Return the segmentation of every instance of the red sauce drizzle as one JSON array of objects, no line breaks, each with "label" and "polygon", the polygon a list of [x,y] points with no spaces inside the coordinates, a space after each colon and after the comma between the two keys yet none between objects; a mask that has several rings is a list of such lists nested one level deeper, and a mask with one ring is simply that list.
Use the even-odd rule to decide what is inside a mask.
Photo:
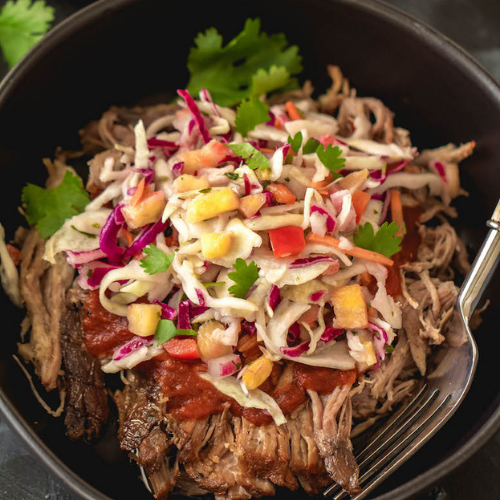
[{"label": "red sauce drizzle", "polygon": [[124,317],[115,315],[107,311],[102,305],[99,298],[99,291],[95,290],[90,292],[84,307],[84,315],[82,321],[84,332],[85,345],[90,353],[95,357],[100,358],[111,355],[116,348],[132,338],[134,336],[128,329],[128,320]]}]

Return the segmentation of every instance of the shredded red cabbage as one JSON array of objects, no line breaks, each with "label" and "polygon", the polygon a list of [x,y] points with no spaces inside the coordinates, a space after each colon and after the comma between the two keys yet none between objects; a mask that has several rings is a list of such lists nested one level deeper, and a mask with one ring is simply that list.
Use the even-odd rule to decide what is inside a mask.
[{"label": "shredded red cabbage", "polygon": [[266,206],[273,206],[273,196],[271,192],[267,191],[263,191],[263,193],[266,197]]},{"label": "shredded red cabbage", "polygon": [[190,303],[190,319],[192,319],[202,314],[208,310],[210,308],[203,306],[199,306],[192,303]]},{"label": "shredded red cabbage", "polygon": [[126,356],[130,354],[144,346],[153,340],[154,336],[142,337],[136,336],[115,350],[113,356],[113,360],[116,361],[120,360]]},{"label": "shredded red cabbage", "polygon": [[436,171],[443,181],[445,183],[447,183],[446,171],[445,167],[443,163],[439,161],[430,161],[430,166]]},{"label": "shredded red cabbage", "polygon": [[385,194],[384,203],[381,213],[379,221],[379,225],[382,225],[385,221],[386,220],[390,204],[391,198],[391,191],[387,190]]},{"label": "shredded red cabbage", "polygon": [[214,103],[212,98],[208,90],[203,88],[204,89],[201,89],[200,93],[202,100],[206,102],[211,104],[214,111],[214,114],[219,117],[221,116],[219,111],[217,107]]},{"label": "shredded red cabbage", "polygon": [[247,174],[245,173],[243,173],[244,185],[245,192],[245,196],[250,195],[251,193],[251,185]]},{"label": "shredded red cabbage", "polygon": [[330,257],[326,256],[318,256],[316,257],[312,257],[300,259],[295,260],[290,264],[289,269],[295,269],[307,267],[314,264],[322,262],[328,262],[333,263],[336,261]]},{"label": "shredded red cabbage", "polygon": [[311,301],[315,302],[319,301],[324,294],[325,292],[325,290],[319,290],[319,291],[312,293],[309,298]]},{"label": "shredded red cabbage", "polygon": [[287,356],[292,357],[298,357],[309,350],[310,340],[307,340],[293,347],[280,347],[280,349],[281,353]]},{"label": "shredded red cabbage", "polygon": [[98,261],[95,261],[88,264],[84,264],[78,268],[79,277],[77,278],[77,282],[80,287],[85,290],[94,290],[99,288],[101,282],[105,275],[112,270],[121,266],[112,265]]},{"label": "shredded red cabbage", "polygon": [[156,148],[167,148],[178,149],[179,147],[178,145],[173,142],[168,141],[160,139],[159,140],[157,137],[153,137],[147,140],[147,142],[148,146],[150,150]]},{"label": "shredded red cabbage", "polygon": [[378,368],[381,360],[385,359],[385,347],[388,342],[388,337],[387,333],[384,329],[373,323],[369,322],[368,329],[374,333],[373,340],[373,345],[374,349],[377,359],[377,364],[375,368]]},{"label": "shredded red cabbage", "polygon": [[184,165],[184,162],[180,161],[182,162],[175,163],[172,168],[172,173],[175,178],[179,177],[182,173],[182,169]]},{"label": "shredded red cabbage", "polygon": [[187,106],[193,117],[200,132],[202,138],[205,144],[210,142],[211,138],[205,123],[205,120],[194,100],[191,96],[187,90],[180,89],[176,91],[185,101]]},{"label": "shredded red cabbage", "polygon": [[242,330],[248,334],[251,335],[255,334],[257,330],[254,322],[249,322],[245,320],[242,324],[241,327]]},{"label": "shredded red cabbage", "polygon": [[221,357],[209,360],[207,364],[208,366],[208,372],[212,377],[220,378],[232,375],[240,370],[242,365],[241,358],[238,354],[230,354]]},{"label": "shredded red cabbage", "polygon": [[132,171],[140,173],[144,176],[145,182],[145,184],[151,184],[153,180],[155,172],[153,169],[147,168],[149,169],[141,168],[143,169],[139,168],[132,167]]},{"label": "shredded red cabbage", "polygon": [[206,305],[204,296],[201,290],[199,289],[195,289],[195,291],[197,295],[199,301],[199,305],[202,307],[206,307],[204,306]]},{"label": "shredded red cabbage", "polygon": [[73,268],[77,268],[78,266],[92,262],[106,257],[106,255],[99,247],[98,249],[89,251],[81,252],[77,252],[70,250],[66,250],[66,257],[67,261]]},{"label": "shredded red cabbage", "polygon": [[160,305],[160,306],[162,310],[162,318],[170,320],[172,320],[176,318],[178,313],[175,309],[167,304],[166,304],[155,299],[155,300],[151,303]]},{"label": "shredded red cabbage", "polygon": [[290,344],[294,342],[299,338],[300,334],[300,326],[298,322],[294,322],[290,327],[288,331],[287,340]]},{"label": "shredded red cabbage", "polygon": [[168,227],[169,223],[168,221],[163,222],[160,220],[155,223],[151,224],[144,229],[125,252],[124,258],[129,258],[136,254],[140,251],[145,247],[155,241],[157,235],[164,231]]},{"label": "shredded red cabbage", "polygon": [[279,304],[281,300],[280,295],[280,290],[278,286],[274,285],[272,285],[269,295],[269,304],[270,308],[274,311]]},{"label": "shredded red cabbage", "polygon": [[180,329],[191,329],[190,316],[190,303],[189,299],[184,301],[180,302],[178,309],[177,328]]},{"label": "shredded red cabbage", "polygon": [[327,210],[322,207],[315,205],[313,205],[310,212],[311,214],[317,212],[321,214],[322,215],[326,216],[326,224],[327,232],[329,232],[330,233],[334,231],[336,223],[334,218],[333,217]]},{"label": "shredded red cabbage", "polygon": [[345,331],[342,329],[332,327],[334,326],[329,326],[325,328],[325,330],[321,336],[320,340],[326,342],[328,342],[336,338],[341,335]]},{"label": "shredded red cabbage", "polygon": [[120,259],[125,249],[122,247],[118,246],[117,239],[119,231],[125,222],[124,218],[121,211],[122,205],[120,204],[115,207],[101,230],[99,239],[100,247],[111,263],[117,263]]}]

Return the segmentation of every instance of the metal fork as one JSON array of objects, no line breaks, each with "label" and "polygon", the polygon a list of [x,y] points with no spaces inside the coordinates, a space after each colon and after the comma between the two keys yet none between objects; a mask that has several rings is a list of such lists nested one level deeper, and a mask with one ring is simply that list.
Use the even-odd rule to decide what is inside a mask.
[{"label": "metal fork", "polygon": [[[500,200],[491,219],[486,223],[490,230],[462,286],[454,306],[453,320],[447,330],[456,342],[437,352],[433,371],[424,379],[420,389],[412,400],[391,418],[387,422],[358,454],[356,458],[360,468],[359,482],[363,491],[351,500],[360,500],[368,496],[373,490],[406,461],[421,447],[449,420],[464,398],[471,384],[478,358],[476,345],[469,328],[469,320],[498,263],[500,252]],[[324,492],[324,496],[333,496],[334,500],[344,500],[350,496],[337,485],[333,485]]]}]

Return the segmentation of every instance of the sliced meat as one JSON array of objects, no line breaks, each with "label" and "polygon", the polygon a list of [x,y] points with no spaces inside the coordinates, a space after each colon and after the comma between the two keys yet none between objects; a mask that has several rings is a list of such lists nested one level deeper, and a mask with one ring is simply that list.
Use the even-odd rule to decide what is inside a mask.
[{"label": "sliced meat", "polygon": [[291,456],[290,452],[289,431],[283,426],[279,427],[273,423],[268,425],[256,426],[243,418],[234,420],[235,426],[235,453],[243,470],[253,475],[270,479],[275,485],[285,487],[293,491],[298,488],[298,484],[289,467]]},{"label": "sliced meat", "polygon": [[83,341],[83,333],[78,313],[73,310],[67,310],[61,322],[61,342],[66,390],[66,399],[65,406],[66,414],[65,418],[66,434],[72,439],[85,439],[89,441],[99,436],[101,430],[109,415],[108,402],[103,373],[99,362],[86,351]]},{"label": "sliced meat", "polygon": [[58,376],[61,366],[60,327],[65,308],[65,295],[73,280],[74,271],[62,255],[56,255],[56,264],[51,265],[43,259],[45,243],[39,234],[38,229],[34,228],[29,231],[26,237],[21,250],[23,256],[20,267],[20,290],[26,305],[28,315],[31,322],[30,343],[20,345],[19,352],[23,358],[34,363],[36,373],[47,390],[56,389]]},{"label": "sliced meat", "polygon": [[134,373],[128,384],[123,390],[115,392],[114,399],[118,409],[119,415],[119,431],[118,436],[120,440],[120,445],[123,450],[131,451],[139,447],[142,442],[150,433],[155,426],[159,425],[162,420],[165,413],[165,403],[162,402],[162,396],[160,388],[154,382]]},{"label": "sliced meat", "polygon": [[124,166],[121,162],[120,159],[123,154],[121,151],[114,149],[109,149],[96,154],[88,163],[90,172],[88,181],[86,187],[87,190],[91,192],[97,192],[104,189],[112,180],[101,179],[101,175],[103,171],[106,162],[110,162],[113,171],[123,170]]},{"label": "sliced meat", "polygon": [[289,469],[296,475],[298,480],[306,492],[310,495],[318,494],[322,489],[331,483],[331,479],[327,473],[321,456],[315,440],[312,413],[310,405],[305,405],[300,409],[293,413],[288,419],[288,428],[290,443],[290,456]]},{"label": "sliced meat", "polygon": [[[358,483],[359,469],[354,457],[352,445],[349,437],[352,424],[352,407],[349,395],[351,384],[336,388],[332,394],[324,397],[324,403],[316,392],[307,390],[311,398],[315,440],[328,472],[332,479],[351,495],[358,494],[361,490]],[[340,410],[340,416],[337,423],[337,415]]]}]

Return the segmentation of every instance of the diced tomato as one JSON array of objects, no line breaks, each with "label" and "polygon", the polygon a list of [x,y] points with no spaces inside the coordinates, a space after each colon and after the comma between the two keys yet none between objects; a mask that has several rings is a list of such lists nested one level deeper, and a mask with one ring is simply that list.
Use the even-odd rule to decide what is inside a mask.
[{"label": "diced tomato", "polygon": [[290,205],[296,202],[296,196],[285,186],[281,184],[270,184],[267,188],[268,191],[270,191],[274,199],[279,203]]},{"label": "diced tomato", "polygon": [[301,253],[306,246],[303,228],[296,226],[285,226],[278,228],[269,230],[270,240],[274,255],[277,258],[285,258],[295,256]]},{"label": "diced tomato", "polygon": [[359,222],[362,216],[366,210],[369,200],[370,201],[371,197],[369,194],[360,190],[355,190],[352,196],[352,200],[354,209],[356,213],[356,223],[360,223]]},{"label": "diced tomato", "polygon": [[197,343],[195,339],[187,339],[173,338],[164,344],[164,348],[170,356],[176,359],[185,360],[192,360],[200,358],[200,355],[197,348]]}]

